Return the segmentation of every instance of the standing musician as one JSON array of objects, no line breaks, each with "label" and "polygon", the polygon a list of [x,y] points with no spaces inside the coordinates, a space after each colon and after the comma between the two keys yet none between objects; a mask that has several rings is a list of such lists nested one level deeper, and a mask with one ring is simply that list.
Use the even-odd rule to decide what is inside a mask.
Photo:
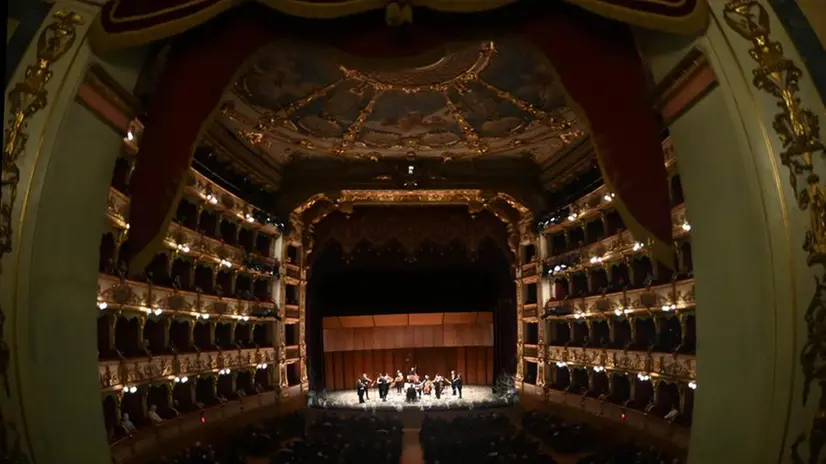
[{"label": "standing musician", "polygon": [[448,382],[437,372],[433,380],[433,386],[435,393],[436,398],[440,400],[442,391],[444,384]]},{"label": "standing musician", "polygon": [[382,374],[377,374],[377,381],[379,394],[380,398],[383,402],[386,401],[387,396],[390,386],[391,381],[392,383],[392,378],[386,373]]},{"label": "standing musician", "polygon": [[365,399],[369,400],[370,399],[369,394],[369,388],[374,385],[375,385],[375,381],[371,379],[368,378],[366,373],[363,374],[363,379],[365,379],[367,383],[366,387],[365,388]]},{"label": "standing musician", "polygon": [[357,380],[357,392],[359,400],[359,404],[365,403],[365,394],[369,386],[370,382],[368,378],[366,373],[363,373],[362,377]]},{"label": "standing musician", "polygon": [[454,397],[458,391],[459,399],[462,399],[462,387],[463,383],[461,374],[457,374],[454,370],[451,370],[451,384]]},{"label": "standing musician", "polygon": [[396,376],[393,382],[395,386],[397,394],[401,394],[403,390],[404,384],[404,377],[401,371],[402,370],[398,370],[396,374]]}]

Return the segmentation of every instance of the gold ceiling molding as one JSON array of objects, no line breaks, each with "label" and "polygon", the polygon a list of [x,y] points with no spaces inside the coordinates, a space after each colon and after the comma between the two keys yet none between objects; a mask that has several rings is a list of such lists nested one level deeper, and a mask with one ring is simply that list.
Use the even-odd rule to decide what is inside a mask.
[{"label": "gold ceiling molding", "polygon": [[[364,72],[341,65],[340,68],[346,79],[362,82],[380,91],[400,91],[406,93],[445,91],[450,88],[465,82],[477,80],[480,73],[488,67],[497,50],[493,41],[483,41],[477,50],[473,48],[467,48],[455,54],[442,57],[428,65],[400,71],[384,71]],[[475,56],[468,56],[471,52]]]},{"label": "gold ceiling molding", "polygon": [[290,233],[287,240],[301,243],[307,256],[311,255],[314,244],[314,228],[321,220],[334,211],[350,214],[355,206],[417,206],[462,205],[467,206],[469,214],[473,215],[485,210],[490,212],[505,224],[508,236],[506,245],[516,257],[520,243],[533,241],[534,235],[532,228],[533,214],[530,210],[512,196],[505,193],[488,192],[477,189],[458,189],[456,190],[344,190],[333,193],[319,193],[310,197],[293,210],[290,216]]},{"label": "gold ceiling molding", "polygon": [[[10,116],[4,131],[5,142],[3,147],[1,195],[0,206],[0,276],[3,272],[2,261],[13,249],[12,216],[18,193],[18,185],[20,180],[19,159],[24,156],[29,136],[27,129],[29,121],[48,105],[48,93],[47,86],[53,76],[52,65],[66,54],[73,46],[77,37],[76,26],[84,23],[84,19],[73,11],[59,10],[53,14],[52,21],[41,31],[36,44],[36,63],[26,67],[25,78],[14,85],[7,96]],[[23,451],[18,426],[0,410],[0,419],[7,436],[0,443],[0,452],[14,462],[29,462]],[[9,378],[9,365],[12,354],[11,349],[5,339],[5,325],[6,319],[4,309],[0,306],[0,381],[7,397],[11,398],[11,390]]]},{"label": "gold ceiling molding", "polygon": [[[503,71],[491,64],[498,53],[504,59],[511,59],[525,47],[517,37],[498,41],[474,41],[457,44],[444,55],[416,67],[400,69],[361,69],[334,59],[340,55],[327,49],[299,52],[300,59],[288,57],[283,60],[292,80],[280,81],[272,77],[273,70],[264,71],[284,45],[265,47],[254,65],[236,83],[223,105],[219,121],[247,145],[268,154],[281,163],[288,162],[294,154],[306,152],[327,156],[374,160],[410,156],[441,158],[445,160],[495,155],[520,155],[526,152],[540,160],[550,157],[585,136],[569,109],[561,103],[553,103],[551,108],[512,93],[524,88],[540,94],[553,93],[552,85],[543,74],[547,58],[526,54],[529,58],[516,60],[516,66],[535,66],[536,81],[519,82],[516,89],[501,89],[482,76],[485,71],[492,71],[488,79],[499,77]],[[377,108],[400,95],[416,95],[427,103],[395,121]],[[297,64],[310,53],[325,57],[323,63],[332,69],[315,76],[300,70]],[[278,107],[266,102],[277,97],[268,94],[280,89],[279,95],[301,94],[313,79],[321,79],[311,94]],[[300,112],[310,104],[325,104],[324,111],[310,115]],[[358,95],[356,107],[326,109],[327,104],[341,105]],[[497,105],[523,112],[526,118],[501,113]],[[429,108],[436,97],[444,101],[441,109]],[[484,121],[468,121],[472,114],[477,120],[481,114]]]},{"label": "gold ceiling molding", "polygon": [[[789,169],[789,180],[800,210],[809,214],[809,224],[803,247],[807,254],[807,262],[815,275],[816,289],[804,316],[807,329],[807,338],[799,358],[804,376],[803,407],[811,403],[813,386],[819,394],[817,410],[809,431],[799,434],[790,448],[792,463],[799,464],[821,462],[820,457],[826,443],[826,353],[826,191],[813,167],[813,158],[818,153],[822,156],[826,149],[820,137],[819,119],[813,111],[803,106],[798,94],[798,82],[804,73],[794,61],[786,57],[781,44],[772,38],[771,19],[765,7],[758,0],[731,0],[724,6],[724,19],[728,26],[739,35],[751,43],[749,54],[758,66],[753,71],[753,83],[756,88],[774,97],[780,110],[774,117],[773,126],[783,148],[780,156],[782,164]],[[806,445],[809,457],[806,461],[800,454],[801,445]]]}]

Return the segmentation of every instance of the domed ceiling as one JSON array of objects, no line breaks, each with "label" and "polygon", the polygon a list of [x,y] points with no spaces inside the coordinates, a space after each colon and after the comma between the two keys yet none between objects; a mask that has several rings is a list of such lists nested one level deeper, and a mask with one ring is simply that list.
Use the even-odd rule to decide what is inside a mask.
[{"label": "domed ceiling", "polygon": [[246,145],[269,155],[281,164],[297,157],[316,155],[364,159],[423,158],[457,159],[484,156],[530,156],[541,163],[585,135],[570,110],[545,58],[531,43],[515,37],[496,40],[452,43],[432,56],[416,58],[405,63],[358,59],[325,45],[284,41],[273,43],[260,51],[226,97],[218,122],[237,135]]}]

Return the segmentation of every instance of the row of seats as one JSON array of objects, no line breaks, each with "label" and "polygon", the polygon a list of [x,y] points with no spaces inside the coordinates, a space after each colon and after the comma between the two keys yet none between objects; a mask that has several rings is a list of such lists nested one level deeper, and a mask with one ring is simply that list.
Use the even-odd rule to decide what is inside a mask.
[{"label": "row of seats", "polygon": [[611,443],[600,436],[597,432],[586,425],[577,423],[570,423],[557,416],[537,411],[525,412],[522,419],[524,431],[530,436],[539,441],[555,453],[562,455],[577,455],[582,456],[576,462],[580,464],[680,464],[680,460],[654,447],[645,447],[631,443]]},{"label": "row of seats", "polygon": [[507,417],[499,413],[454,418],[450,421],[439,419],[425,418],[420,431],[420,440],[425,462],[429,464],[468,463],[540,463],[555,464],[550,456],[541,454],[539,444],[532,440]]}]

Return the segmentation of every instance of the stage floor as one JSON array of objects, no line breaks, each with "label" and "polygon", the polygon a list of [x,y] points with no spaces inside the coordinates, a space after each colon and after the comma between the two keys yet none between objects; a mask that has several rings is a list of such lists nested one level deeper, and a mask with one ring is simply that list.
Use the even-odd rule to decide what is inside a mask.
[{"label": "stage floor", "polygon": [[320,395],[308,394],[308,406],[319,409],[372,410],[398,411],[411,410],[464,410],[505,406],[512,405],[517,399],[517,395],[494,395],[490,386],[482,386],[470,385],[463,387],[462,400],[457,396],[453,396],[449,389],[439,400],[433,395],[423,395],[417,402],[407,402],[405,393],[397,394],[394,389],[389,393],[386,401],[380,401],[377,388],[371,388],[369,392],[370,398],[361,405],[358,401],[358,396],[355,390],[329,392]]}]

